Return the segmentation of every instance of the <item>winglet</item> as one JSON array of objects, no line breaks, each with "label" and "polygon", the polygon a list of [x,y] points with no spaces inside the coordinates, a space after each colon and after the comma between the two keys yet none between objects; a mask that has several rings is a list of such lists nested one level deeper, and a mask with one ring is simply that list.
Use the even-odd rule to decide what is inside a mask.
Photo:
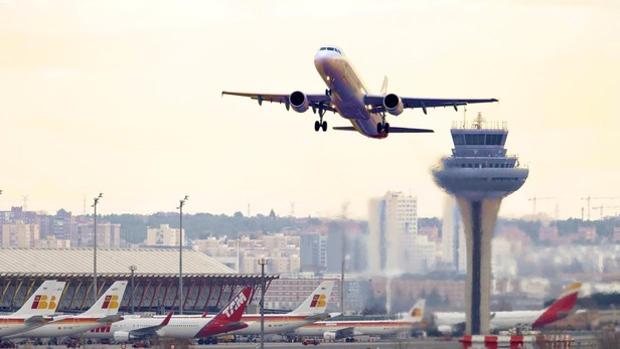
[{"label": "winglet", "polygon": [[388,77],[386,76],[384,76],[384,79],[380,90],[382,95],[385,95],[387,93],[388,85]]},{"label": "winglet", "polygon": [[171,317],[172,317],[174,312],[172,311],[167,314],[167,315],[160,325],[162,327],[167,326],[170,321]]}]

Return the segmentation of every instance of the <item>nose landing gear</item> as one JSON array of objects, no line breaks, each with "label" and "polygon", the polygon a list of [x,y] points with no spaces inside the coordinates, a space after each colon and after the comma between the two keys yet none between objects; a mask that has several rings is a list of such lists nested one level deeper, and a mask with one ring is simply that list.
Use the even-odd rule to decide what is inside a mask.
[{"label": "nose landing gear", "polygon": [[383,113],[381,122],[377,123],[377,132],[381,134],[382,133],[384,133],[386,136],[389,132],[390,128],[390,124],[386,122],[385,117],[385,113],[384,115]]}]

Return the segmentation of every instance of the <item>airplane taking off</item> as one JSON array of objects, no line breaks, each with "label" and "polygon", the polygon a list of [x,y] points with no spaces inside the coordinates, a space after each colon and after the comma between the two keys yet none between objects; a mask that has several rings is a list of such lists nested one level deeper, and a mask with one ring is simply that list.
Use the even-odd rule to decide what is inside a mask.
[{"label": "airplane taking off", "polygon": [[265,101],[285,104],[287,111],[291,108],[295,111],[301,113],[311,109],[315,115],[318,111],[319,120],[315,121],[315,131],[327,131],[327,122],[322,118],[327,111],[331,111],[350,121],[353,126],[333,127],[334,130],[345,131],[356,131],[370,138],[385,138],[390,133],[425,133],[434,131],[429,129],[393,127],[386,121],[386,113],[393,115],[399,115],[407,108],[420,108],[427,115],[427,108],[442,107],[453,107],[456,111],[458,106],[474,103],[484,103],[497,102],[496,98],[482,99],[449,99],[401,97],[394,93],[387,93],[387,78],[384,79],[380,94],[370,94],[358,76],[353,67],[341,50],[337,47],[327,46],[319,49],[314,58],[315,67],[327,86],[325,93],[321,94],[307,94],[299,90],[288,94],[268,94],[222,91],[222,95],[230,95],[246,97],[256,100],[260,106]]},{"label": "airplane taking off", "polygon": [[94,328],[99,327],[107,323],[111,323],[122,319],[117,314],[127,285],[127,281],[115,281],[108,289],[97,301],[96,303],[83,313],[76,315],[62,315],[54,317],[53,320],[42,326],[35,329],[9,336],[8,338],[40,338],[63,337],[74,336]]},{"label": "airplane taking off", "polygon": [[408,311],[402,319],[392,320],[370,320],[320,321],[295,329],[294,334],[302,336],[320,336],[327,340],[336,340],[364,335],[381,336],[393,335],[412,330],[415,325],[421,323],[424,315],[425,300],[422,299],[416,302],[414,306]]},{"label": "airplane taking off", "polygon": [[[490,326],[492,331],[507,330],[522,326],[526,326],[537,329],[564,318],[570,314],[576,304],[581,286],[581,283],[573,283],[565,288],[563,292],[551,305],[546,308],[541,310],[521,311],[509,311],[495,312],[491,314]],[[464,329],[465,317],[465,313],[447,313],[438,312],[433,315],[433,319],[438,331],[446,335],[451,334],[459,329]]]},{"label": "airplane taking off", "polygon": [[58,306],[61,295],[66,283],[54,280],[45,280],[39,287],[23,305],[18,311],[12,314],[0,316],[0,338],[31,330],[42,326],[53,320],[51,316],[55,313]]}]

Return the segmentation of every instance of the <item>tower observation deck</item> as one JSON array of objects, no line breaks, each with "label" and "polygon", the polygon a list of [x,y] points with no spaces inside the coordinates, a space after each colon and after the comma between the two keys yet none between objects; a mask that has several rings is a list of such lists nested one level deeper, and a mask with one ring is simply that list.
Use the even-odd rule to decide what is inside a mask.
[{"label": "tower observation deck", "polygon": [[479,114],[476,120],[468,124],[464,122],[455,124],[451,130],[454,146],[451,156],[442,158],[439,164],[432,171],[436,183],[450,194],[456,197],[464,224],[467,249],[466,316],[466,333],[471,334],[488,334],[490,321],[489,300],[491,285],[491,241],[501,201],[504,197],[519,189],[528,177],[529,170],[520,166],[517,156],[507,154],[505,146],[508,130],[505,123],[487,122]]}]

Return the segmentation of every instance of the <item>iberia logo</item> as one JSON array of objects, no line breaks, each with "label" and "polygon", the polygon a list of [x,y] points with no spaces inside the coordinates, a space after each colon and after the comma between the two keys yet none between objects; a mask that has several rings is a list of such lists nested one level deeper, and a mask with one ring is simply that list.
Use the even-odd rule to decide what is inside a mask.
[{"label": "iberia logo", "polygon": [[119,308],[118,296],[116,295],[107,295],[104,300],[104,301],[102,305],[102,309],[114,309]]},{"label": "iberia logo", "polygon": [[47,309],[48,307],[47,295],[36,295],[32,304],[31,309]]},{"label": "iberia logo", "polygon": [[320,307],[325,307],[326,305],[326,296],[323,294],[319,294],[321,295],[314,295],[310,305],[311,308]]}]

